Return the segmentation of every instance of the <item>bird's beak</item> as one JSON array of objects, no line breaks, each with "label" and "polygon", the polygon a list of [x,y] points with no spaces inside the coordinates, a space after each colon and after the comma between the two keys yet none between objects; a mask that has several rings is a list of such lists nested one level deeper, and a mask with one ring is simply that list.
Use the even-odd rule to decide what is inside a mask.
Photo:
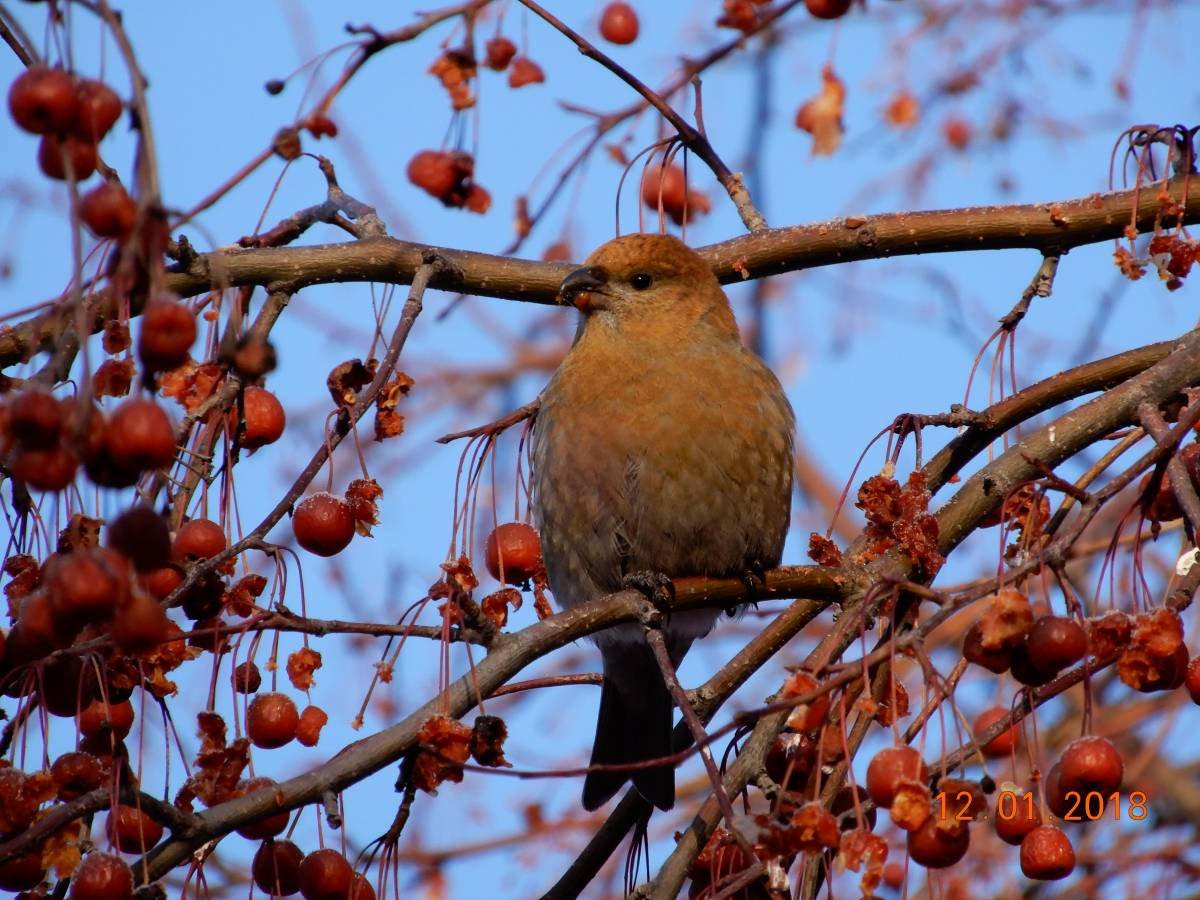
[{"label": "bird's beak", "polygon": [[608,279],[608,273],[602,268],[595,266],[588,266],[577,269],[566,277],[560,287],[560,296],[563,301],[575,305],[581,312],[589,313],[597,309],[604,309],[608,307],[605,296]]}]

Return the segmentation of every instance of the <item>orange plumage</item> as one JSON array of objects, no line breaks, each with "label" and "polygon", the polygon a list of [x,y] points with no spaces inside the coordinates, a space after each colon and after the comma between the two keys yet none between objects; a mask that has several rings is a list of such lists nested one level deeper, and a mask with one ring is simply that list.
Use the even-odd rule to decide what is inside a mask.
[{"label": "orange plumage", "polygon": [[[574,345],[542,393],[533,444],[533,498],[550,584],[558,603],[566,608],[621,589],[626,575],[650,571],[672,576],[734,577],[779,563],[790,516],[793,414],[779,381],[755,354],[744,348],[727,298],[705,261],[680,241],[667,235],[633,234],[603,244],[563,285],[563,296],[584,312]],[[605,674],[592,764],[624,764],[669,755],[672,703],[639,624],[629,623],[596,634]],[[628,773],[594,772],[585,781],[583,806],[594,810],[631,778],[644,797],[664,809],[674,801],[673,771],[661,767]],[[709,633],[720,611],[714,609],[674,613],[667,618],[663,635],[676,666],[695,639]]]}]

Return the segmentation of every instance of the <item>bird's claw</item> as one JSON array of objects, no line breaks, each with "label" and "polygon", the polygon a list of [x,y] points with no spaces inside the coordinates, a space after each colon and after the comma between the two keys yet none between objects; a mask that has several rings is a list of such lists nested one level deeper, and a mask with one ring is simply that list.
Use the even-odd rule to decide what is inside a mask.
[{"label": "bird's claw", "polygon": [[674,584],[670,577],[661,572],[647,570],[629,573],[622,578],[622,588],[639,591],[653,604],[656,609],[665,615],[669,615],[676,595]]},{"label": "bird's claw", "polygon": [[[766,566],[759,560],[752,560],[741,574],[741,579],[747,590],[747,598],[746,603],[756,603],[766,590]],[[727,616],[733,617],[736,613],[738,606],[732,606],[726,609]]]}]

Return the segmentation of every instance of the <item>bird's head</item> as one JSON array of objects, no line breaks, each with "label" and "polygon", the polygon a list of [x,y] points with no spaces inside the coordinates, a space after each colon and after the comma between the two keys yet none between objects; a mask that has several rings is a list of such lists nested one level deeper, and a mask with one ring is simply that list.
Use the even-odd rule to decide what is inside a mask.
[{"label": "bird's head", "polygon": [[607,326],[623,330],[627,328],[684,327],[703,322],[715,325],[721,330],[736,333],[736,326],[726,297],[707,263],[680,240],[670,235],[637,233],[616,238],[594,251],[583,266],[567,276],[559,289],[562,300],[575,306],[585,315],[585,323],[600,319]]}]

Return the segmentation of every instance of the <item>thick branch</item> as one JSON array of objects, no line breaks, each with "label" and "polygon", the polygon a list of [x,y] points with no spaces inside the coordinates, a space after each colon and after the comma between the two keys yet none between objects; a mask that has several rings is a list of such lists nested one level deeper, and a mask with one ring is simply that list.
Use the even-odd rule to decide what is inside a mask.
[{"label": "thick branch", "polygon": [[[1114,192],[1052,204],[1001,206],[887,214],[765,230],[699,249],[722,281],[732,282],[818,266],[901,255],[1023,247],[1057,253],[1078,246],[1119,237],[1132,220],[1136,200],[1138,229],[1152,228],[1161,210],[1156,190],[1146,187],[1139,191]],[[295,247],[224,250],[198,255],[184,270],[168,273],[166,288],[183,296],[192,296],[214,287],[285,284],[293,290],[316,284],[352,281],[409,284],[431,247],[389,238],[374,238],[350,243]],[[468,251],[432,248],[448,265],[430,284],[436,289],[547,304],[554,303],[561,280],[573,269],[571,264],[517,259]],[[27,359],[52,345],[60,327],[58,311],[54,310],[0,333],[0,369]],[[1186,202],[1185,222],[1200,222],[1200,191],[1192,191]],[[1183,179],[1173,179],[1166,188],[1174,199],[1184,203]],[[105,298],[98,313],[111,314]]]}]

